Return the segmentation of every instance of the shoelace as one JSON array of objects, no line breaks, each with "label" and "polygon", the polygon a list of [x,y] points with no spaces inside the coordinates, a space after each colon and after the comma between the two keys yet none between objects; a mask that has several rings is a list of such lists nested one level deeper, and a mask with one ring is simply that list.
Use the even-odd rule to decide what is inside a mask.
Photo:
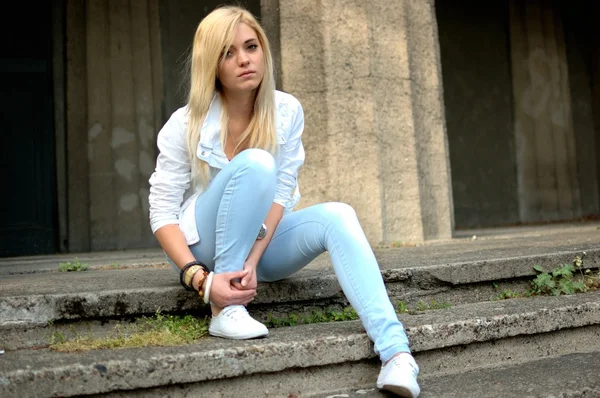
[{"label": "shoelace", "polygon": [[229,306],[224,309],[223,308],[222,314],[227,317],[235,321],[239,320],[242,318],[246,317],[248,313],[245,307],[240,305],[232,305],[234,306]]},{"label": "shoelace", "polygon": [[393,358],[391,361],[391,365],[397,368],[401,369],[405,369],[407,364],[408,365],[409,365],[413,375],[416,378],[418,374],[418,371],[416,366],[410,361],[404,360],[400,356]]}]

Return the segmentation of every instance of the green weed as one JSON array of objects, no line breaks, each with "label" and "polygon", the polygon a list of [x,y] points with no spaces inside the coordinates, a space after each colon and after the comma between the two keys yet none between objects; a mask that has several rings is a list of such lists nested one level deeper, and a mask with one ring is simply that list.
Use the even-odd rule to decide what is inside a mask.
[{"label": "green weed", "polygon": [[[600,288],[600,273],[588,269],[583,272],[583,259],[585,256],[585,251],[582,256],[576,256],[572,262],[568,264],[561,264],[556,268],[549,272],[539,265],[535,265],[533,268],[537,273],[536,277],[530,282],[530,289],[524,293],[520,293],[509,290],[504,290],[491,300],[495,300],[544,295],[570,295]],[[494,288],[498,289],[498,283],[493,283]],[[580,275],[576,278],[577,273]]]},{"label": "green weed", "polygon": [[81,263],[77,257],[73,262],[67,262],[59,263],[59,271],[62,272],[78,272],[85,271],[88,269],[88,265],[85,263]]}]

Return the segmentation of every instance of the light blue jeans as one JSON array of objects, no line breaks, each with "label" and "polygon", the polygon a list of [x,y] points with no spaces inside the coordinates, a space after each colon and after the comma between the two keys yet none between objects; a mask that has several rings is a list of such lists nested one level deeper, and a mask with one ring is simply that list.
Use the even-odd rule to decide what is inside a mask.
[{"label": "light blue jeans", "polygon": [[[410,352],[408,339],[387,294],[376,259],[360,225],[355,212],[350,206],[342,203],[324,203],[284,214],[273,236],[258,265],[257,277],[260,282],[271,282],[286,278],[301,269],[323,252],[328,251],[339,282],[348,300],[359,316],[382,361],[387,361],[399,352]],[[271,153],[258,149],[247,149],[236,156],[213,179],[207,188],[197,200],[195,209],[196,221],[200,242],[189,247],[193,255],[216,273],[222,273],[241,270],[274,199],[276,184],[276,165]]]}]

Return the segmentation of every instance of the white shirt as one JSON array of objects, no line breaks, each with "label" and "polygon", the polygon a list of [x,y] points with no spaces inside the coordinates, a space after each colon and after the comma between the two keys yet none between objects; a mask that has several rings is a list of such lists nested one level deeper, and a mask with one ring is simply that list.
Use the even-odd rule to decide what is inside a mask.
[{"label": "white shirt", "polygon": [[[166,225],[179,224],[189,246],[200,241],[195,222],[195,203],[204,188],[191,186],[191,167],[188,155],[186,140],[186,132],[188,117],[188,106],[176,110],[158,134],[157,142],[159,153],[155,170],[150,179],[149,211],[151,228],[153,232]],[[301,139],[304,126],[303,110],[299,101],[290,94],[275,91],[275,123],[279,147],[275,157],[277,168],[277,184],[274,202],[283,206],[286,212],[291,211],[301,198],[297,182],[298,172],[304,161],[305,155]],[[196,153],[198,157],[209,164],[211,180],[229,161],[224,152],[220,141],[221,123],[221,103],[219,95],[215,95],[201,129],[200,140]]]}]

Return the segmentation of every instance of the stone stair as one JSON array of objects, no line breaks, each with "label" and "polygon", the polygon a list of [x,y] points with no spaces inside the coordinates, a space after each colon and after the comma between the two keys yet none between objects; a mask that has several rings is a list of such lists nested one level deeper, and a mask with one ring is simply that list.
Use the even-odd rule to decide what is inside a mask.
[{"label": "stone stair", "polygon": [[[0,358],[0,397],[33,397],[90,395],[162,397],[231,396],[264,397],[387,396],[373,390],[379,367],[370,342],[358,321],[323,323],[271,329],[269,338],[239,342],[206,337],[191,345],[176,347],[153,347],[90,351],[83,353],[61,353],[47,349],[51,334],[58,329],[104,336],[117,321],[157,312],[207,314],[196,298],[178,285],[177,278],[158,252],[147,251],[137,256],[131,253],[108,253],[79,258],[91,265],[88,272],[56,273],[57,257],[0,260],[0,348],[7,350]],[[420,301],[449,303],[451,308],[400,314],[421,370],[422,397],[463,396],[506,396],[526,392],[525,396],[600,396],[597,377],[585,377],[588,368],[596,366],[600,351],[600,292],[591,292],[569,296],[492,300],[502,289],[525,290],[535,273],[534,264],[550,269],[584,255],[584,267],[595,269],[600,265],[600,228],[596,225],[582,224],[569,228],[558,226],[553,228],[505,231],[501,234],[473,239],[470,234],[448,242],[434,242],[423,246],[375,250],[393,303],[402,300],[410,307]],[[339,309],[347,305],[326,256],[288,280],[259,286],[257,301],[250,306],[251,314],[264,321],[270,314],[309,313],[314,310]],[[531,374],[523,386],[508,378]],[[560,369],[563,361],[580,366],[584,370]],[[552,374],[553,390],[543,383]],[[531,375],[539,367],[539,376]],[[486,390],[486,383],[496,386]],[[538,377],[539,388],[533,388]]]}]

